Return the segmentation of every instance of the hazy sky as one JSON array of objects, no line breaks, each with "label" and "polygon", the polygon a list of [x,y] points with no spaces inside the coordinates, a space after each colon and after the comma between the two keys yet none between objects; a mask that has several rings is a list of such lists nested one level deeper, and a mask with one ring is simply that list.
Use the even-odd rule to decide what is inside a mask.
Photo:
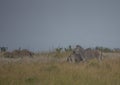
[{"label": "hazy sky", "polygon": [[120,48],[120,0],[0,0],[0,46],[8,46],[10,50],[11,49],[20,48],[18,47],[26,48],[32,50],[48,50],[59,46],[63,47],[65,46],[74,45],[78,44],[84,47],[104,46],[107,47],[113,48],[118,47]]}]

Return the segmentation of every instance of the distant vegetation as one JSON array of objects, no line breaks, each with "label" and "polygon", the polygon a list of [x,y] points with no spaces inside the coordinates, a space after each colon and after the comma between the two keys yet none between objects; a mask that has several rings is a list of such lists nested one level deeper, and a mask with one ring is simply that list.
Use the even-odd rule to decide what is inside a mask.
[{"label": "distant vegetation", "polygon": [[[21,48],[14,50],[11,52],[8,51],[8,47],[3,47],[5,46],[1,47],[0,48],[0,52],[3,54],[1,55],[7,58],[15,58],[28,56],[31,57],[35,54],[37,55],[39,53],[35,53],[31,51],[30,51],[27,49],[21,49]],[[47,55],[51,54],[55,57],[65,57],[69,56],[72,51],[73,51],[74,47],[73,48],[70,44],[69,46],[64,48],[60,47],[54,49],[53,51],[41,53],[42,54]],[[120,53],[118,52],[120,52],[120,48],[116,48],[112,49],[105,47],[100,47],[96,46],[95,48],[91,48],[89,49],[94,49],[99,50],[105,53],[114,52]]]},{"label": "distant vegetation", "polygon": [[34,53],[26,49],[21,49],[23,50],[20,49],[14,50],[11,52],[7,51],[6,47],[1,47],[1,53],[3,53],[3,55],[2,56],[6,58],[15,58],[27,56],[31,57],[35,54]]},{"label": "distant vegetation", "polygon": [[2,52],[6,52],[8,49],[8,47],[6,47],[2,46],[4,47],[0,47],[0,51]]}]

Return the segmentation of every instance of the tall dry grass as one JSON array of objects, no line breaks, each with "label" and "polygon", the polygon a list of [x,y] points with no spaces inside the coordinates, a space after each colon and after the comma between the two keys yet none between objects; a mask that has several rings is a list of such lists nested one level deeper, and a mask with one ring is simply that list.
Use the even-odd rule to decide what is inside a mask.
[{"label": "tall dry grass", "polygon": [[[109,57],[110,55],[111,54],[106,54],[104,60],[101,62],[99,62],[95,59],[92,60],[87,62],[76,63],[58,62],[49,61],[51,62],[45,62],[41,63],[40,61],[35,61],[34,63],[32,59],[30,62],[26,62],[29,60],[22,59],[21,61],[21,59],[15,62],[12,62],[0,61],[0,85],[120,85],[120,57],[117,57],[118,53],[117,55],[113,54],[112,54],[114,58]],[[39,57],[41,56],[37,56],[35,58]]]}]

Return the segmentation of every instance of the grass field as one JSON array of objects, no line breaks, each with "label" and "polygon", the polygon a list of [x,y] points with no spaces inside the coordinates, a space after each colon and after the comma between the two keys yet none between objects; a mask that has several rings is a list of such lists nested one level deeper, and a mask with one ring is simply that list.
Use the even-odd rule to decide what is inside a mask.
[{"label": "grass field", "polygon": [[[69,63],[62,61],[64,62],[56,62],[51,58],[46,57],[45,59],[39,55],[34,58],[30,59],[29,58],[17,59],[2,59],[1,57],[0,64],[0,85],[120,85],[120,54],[112,53],[107,53],[106,52],[105,57],[102,62],[99,62],[95,59],[92,60],[88,62],[82,63],[84,62],[78,63]],[[48,62],[40,62],[42,61],[50,61]],[[40,57],[42,58],[39,58]]]}]

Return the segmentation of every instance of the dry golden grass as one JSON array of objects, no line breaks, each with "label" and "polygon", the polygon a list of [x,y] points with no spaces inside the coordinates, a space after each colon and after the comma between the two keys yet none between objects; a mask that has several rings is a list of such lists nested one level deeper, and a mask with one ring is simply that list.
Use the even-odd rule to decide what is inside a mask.
[{"label": "dry golden grass", "polygon": [[[114,54],[108,53],[109,54],[104,54],[105,56],[104,60],[101,62],[99,62],[95,59],[92,60],[88,62],[82,63],[84,62],[79,63],[75,63],[59,62],[54,62],[52,61],[48,62],[44,62],[42,63],[38,61],[33,62],[31,59],[31,62],[27,62],[29,61],[24,59],[19,60],[16,62],[3,62],[1,59],[0,64],[0,85],[120,85],[120,58],[118,54]],[[114,55],[113,58],[109,57],[110,55]],[[66,55],[65,53],[64,55]],[[39,57],[38,55],[37,57]],[[49,55],[50,57],[50,54]]]}]

